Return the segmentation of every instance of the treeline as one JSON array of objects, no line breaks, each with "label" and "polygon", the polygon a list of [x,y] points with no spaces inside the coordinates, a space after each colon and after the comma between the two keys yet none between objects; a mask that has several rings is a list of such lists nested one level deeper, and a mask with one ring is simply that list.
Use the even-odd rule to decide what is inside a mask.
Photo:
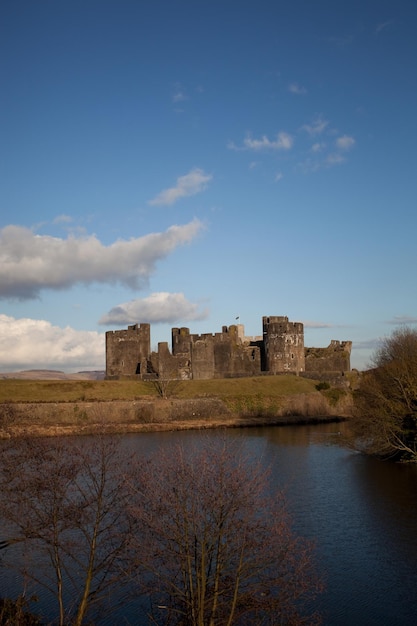
[{"label": "treeline", "polygon": [[401,327],[382,341],[372,358],[371,368],[362,375],[359,388],[354,395],[355,412],[351,425],[355,447],[364,452],[380,457],[417,463],[417,331],[406,327]]}]

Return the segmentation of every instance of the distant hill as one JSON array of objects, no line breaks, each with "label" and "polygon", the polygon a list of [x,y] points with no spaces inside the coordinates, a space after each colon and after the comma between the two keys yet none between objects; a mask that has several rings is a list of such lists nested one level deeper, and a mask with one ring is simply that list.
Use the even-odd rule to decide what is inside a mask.
[{"label": "distant hill", "polygon": [[58,370],[36,369],[31,370],[27,370],[15,372],[0,372],[0,379],[11,379],[40,380],[104,380],[105,372],[97,370],[89,371],[83,371],[75,373],[67,373]]}]

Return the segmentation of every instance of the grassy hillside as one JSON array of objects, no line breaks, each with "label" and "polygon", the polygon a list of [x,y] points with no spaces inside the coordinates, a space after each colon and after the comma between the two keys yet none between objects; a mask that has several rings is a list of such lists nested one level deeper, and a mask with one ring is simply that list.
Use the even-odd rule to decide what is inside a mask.
[{"label": "grassy hillside", "polygon": [[[0,402],[81,402],[121,400],[136,400],[146,396],[157,397],[157,392],[152,383],[140,381],[93,381],[27,380],[5,379],[0,381]],[[311,393],[315,391],[315,381],[291,375],[269,376],[251,378],[225,379],[198,381],[184,381],[175,387],[175,397],[184,399],[193,398],[215,397],[228,401],[238,398],[257,398],[261,397],[276,398],[292,395]]]},{"label": "grassy hillside", "polygon": [[143,432],[151,430],[194,428],[233,427],[246,425],[301,423],[343,418],[349,416],[351,396],[346,390],[328,386],[320,391],[316,388],[316,381],[290,375],[248,378],[174,382],[173,394],[163,400],[152,382],[135,381],[65,380],[28,380],[6,379],[0,380],[0,436],[17,436],[28,433],[39,436],[90,434],[104,428],[109,432]]}]

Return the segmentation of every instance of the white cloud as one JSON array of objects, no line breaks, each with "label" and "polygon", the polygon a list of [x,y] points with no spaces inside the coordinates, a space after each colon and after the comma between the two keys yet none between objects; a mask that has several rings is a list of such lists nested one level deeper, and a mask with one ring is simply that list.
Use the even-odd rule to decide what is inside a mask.
[{"label": "white cloud", "polygon": [[201,192],[207,187],[207,183],[212,180],[212,175],[205,173],[202,169],[196,168],[185,175],[178,178],[176,186],[162,191],[156,197],[149,201],[148,205],[157,206],[165,206],[173,204],[178,200],[183,197],[191,196]]},{"label": "white cloud", "polygon": [[312,123],[304,125],[300,128],[305,131],[311,136],[316,136],[321,134],[327,127],[329,123],[328,121],[324,119],[320,116],[316,116]]},{"label": "white cloud", "polygon": [[325,149],[326,145],[324,142],[317,142],[313,144],[311,148],[311,151],[315,153],[321,152]]},{"label": "white cloud", "polygon": [[291,135],[285,132],[279,132],[276,137],[276,139],[270,140],[265,134],[259,139],[254,139],[249,135],[244,139],[242,147],[238,147],[233,142],[229,142],[227,146],[229,149],[238,150],[252,150],[256,151],[267,150],[288,150],[292,148],[293,144],[293,139]]},{"label": "white cloud", "polygon": [[341,150],[346,151],[352,149],[355,144],[355,139],[352,137],[347,135],[343,135],[343,136],[337,138],[336,141],[336,146]]},{"label": "white cloud", "polygon": [[65,214],[63,214],[58,216],[53,220],[54,225],[55,224],[66,223],[70,223],[73,221],[71,217]]},{"label": "white cloud", "polygon": [[392,23],[392,21],[385,21],[387,22],[379,23],[378,23],[375,29],[376,34],[378,34],[384,30],[390,27]]},{"label": "white cloud", "polygon": [[128,302],[120,304],[112,309],[100,319],[99,323],[103,325],[121,324],[124,325],[141,322],[154,323],[174,323],[179,321],[196,320],[206,319],[208,313],[207,309],[200,311],[197,305],[188,301],[182,293],[156,292],[145,298],[132,300]]},{"label": "white cloud", "polygon": [[296,167],[297,167],[297,169],[305,174],[309,174],[313,173],[317,171],[321,168],[322,165],[318,159],[314,158],[314,159],[309,157],[303,161],[299,162]]},{"label": "white cloud", "polygon": [[383,339],[381,337],[377,338],[373,338],[361,341],[356,341],[354,342],[354,346],[355,350],[367,350],[365,351],[373,350],[373,351],[380,347],[381,343]]},{"label": "white cloud", "polygon": [[277,172],[275,176],[275,182],[278,182],[283,179],[283,173],[281,172]]},{"label": "white cloud", "polygon": [[175,103],[181,102],[187,100],[187,97],[180,83],[176,83],[174,86],[174,91],[172,97],[172,101]]},{"label": "white cloud", "polygon": [[64,239],[43,235],[36,235],[27,228],[11,225],[0,230],[0,298],[11,298],[26,299],[38,297],[42,289],[65,289],[77,284],[105,283],[110,284],[122,284],[134,289],[143,288],[154,271],[156,263],[167,256],[179,246],[192,241],[203,226],[197,219],[189,223],[182,226],[174,225],[161,233],[154,233],[128,240],[118,240],[108,246],[104,246],[95,235],[77,237],[73,236]]},{"label": "white cloud", "polygon": [[[327,168],[342,164],[346,161],[345,153],[352,149],[356,142],[354,138],[346,134],[335,139],[334,144],[334,150],[331,152],[327,150],[331,147],[322,141],[317,141],[310,147],[310,152],[314,154],[314,158],[308,158],[303,162],[297,166],[307,173],[315,172],[323,168]],[[313,125],[307,131],[307,127],[303,127],[311,136],[322,133],[329,123],[318,117]]]},{"label": "white cloud", "polygon": [[308,158],[298,164],[297,167],[299,170],[306,174],[314,173],[324,168],[330,168],[345,162],[345,158],[342,154],[335,152],[327,154],[325,157],[319,158]]},{"label": "white cloud", "polygon": [[76,371],[94,369],[103,370],[105,366],[105,347],[104,334],[93,331],[79,331],[69,327],[62,328],[54,325],[47,321],[23,318],[19,319],[0,314],[0,372],[13,371],[25,369],[65,369],[65,371]]},{"label": "white cloud", "polygon": [[331,153],[326,156],[325,162],[324,160],[324,165],[329,167],[343,163],[345,161],[345,157],[342,155],[338,153]]},{"label": "white cloud", "polygon": [[316,329],[320,329],[333,328],[334,326],[333,324],[325,323],[326,322],[307,321],[303,321],[304,327],[307,328]]},{"label": "white cloud", "polygon": [[295,82],[292,82],[288,87],[288,91],[296,95],[304,95],[308,92],[307,91],[304,87]]}]

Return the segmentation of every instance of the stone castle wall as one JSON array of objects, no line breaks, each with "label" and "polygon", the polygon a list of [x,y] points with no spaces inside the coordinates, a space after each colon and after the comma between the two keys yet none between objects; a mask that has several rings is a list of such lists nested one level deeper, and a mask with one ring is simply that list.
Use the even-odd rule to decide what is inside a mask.
[{"label": "stone castle wall", "polygon": [[126,376],[136,375],[140,376],[147,371],[148,361],[150,354],[150,324],[135,324],[124,330],[106,332],[106,378],[116,378]]},{"label": "stone castle wall", "polygon": [[252,376],[264,374],[275,375],[285,373],[302,374],[331,372],[341,374],[350,371],[350,360],[351,342],[332,341],[328,348],[304,348],[304,328],[302,323],[289,321],[285,316],[262,317],[263,333],[262,337],[245,337],[243,325],[223,326],[222,331],[214,334],[191,334],[188,328],[172,328],[171,352],[166,341],[158,344],[158,352],[150,352],[150,324],[138,324],[129,326],[127,330],[111,331],[106,333],[106,379],[129,377],[146,379],[156,375],[185,380],[195,380]]},{"label": "stone castle wall", "polygon": [[182,360],[180,377],[184,379],[202,379],[223,378],[256,375],[261,369],[261,355],[259,347],[250,345],[243,337],[241,325],[235,325],[228,327],[224,326],[221,333],[197,335],[190,333],[188,328],[172,328],[172,354]]},{"label": "stone castle wall", "polygon": [[340,341],[332,340],[329,346],[325,348],[306,348],[305,354],[306,368],[309,372],[322,372],[326,367],[326,371],[343,372],[350,371],[350,359],[352,344],[350,341]]}]

